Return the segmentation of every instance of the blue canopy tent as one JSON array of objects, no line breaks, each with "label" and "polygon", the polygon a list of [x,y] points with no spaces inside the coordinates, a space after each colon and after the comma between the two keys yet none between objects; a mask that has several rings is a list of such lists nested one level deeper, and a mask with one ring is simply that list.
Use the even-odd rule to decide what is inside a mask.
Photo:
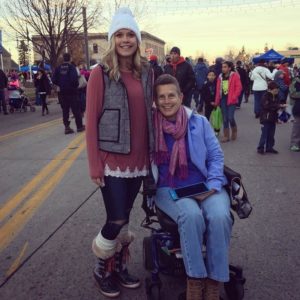
[{"label": "blue canopy tent", "polygon": [[270,50],[263,54],[263,55],[256,57],[253,58],[253,63],[257,63],[261,60],[265,60],[267,62],[271,61],[274,62],[280,62],[283,57],[284,59],[284,56],[275,51],[276,50],[271,49]]},{"label": "blue canopy tent", "polygon": [[[20,69],[21,72],[29,72],[31,68],[31,71],[38,71],[39,67],[40,66],[34,65],[28,65],[24,66],[21,66]],[[51,69],[50,65],[46,64],[44,64],[44,69],[47,71],[51,70]]]}]

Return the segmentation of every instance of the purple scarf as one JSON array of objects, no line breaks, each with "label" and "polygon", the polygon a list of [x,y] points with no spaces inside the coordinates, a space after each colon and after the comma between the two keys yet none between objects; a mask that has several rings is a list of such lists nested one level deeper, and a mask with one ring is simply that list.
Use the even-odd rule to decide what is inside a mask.
[{"label": "purple scarf", "polygon": [[[176,116],[176,120],[175,124],[169,121],[161,114],[159,110],[156,110],[154,115],[155,137],[155,162],[158,166],[159,164],[168,162],[170,158],[169,169],[169,174],[173,180],[176,171],[179,170],[179,177],[183,179],[187,178],[188,174],[187,156],[186,152],[185,137],[187,130],[188,121],[188,117],[186,112],[183,106],[181,106],[178,111]],[[175,142],[172,149],[171,157],[169,157],[168,149],[164,137],[164,133],[170,134],[174,138]]]}]

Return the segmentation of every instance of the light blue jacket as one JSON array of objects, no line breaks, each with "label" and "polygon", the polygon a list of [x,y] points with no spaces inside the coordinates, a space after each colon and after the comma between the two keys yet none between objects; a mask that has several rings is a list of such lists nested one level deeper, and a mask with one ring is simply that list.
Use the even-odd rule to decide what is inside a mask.
[{"label": "light blue jacket", "polygon": [[[206,117],[200,115],[185,107],[189,119],[187,132],[188,136],[188,142],[191,160],[195,166],[199,169],[206,179],[206,183],[209,189],[213,189],[217,191],[221,190],[223,186],[227,184],[227,181],[224,175],[224,155],[219,143],[211,126]],[[152,170],[155,180],[158,181],[158,170],[156,165],[152,163]]]},{"label": "light blue jacket", "polygon": [[188,141],[191,160],[195,166],[199,169],[206,179],[206,183],[209,189],[213,189],[219,192],[227,182],[227,181],[224,175],[224,155],[219,143],[211,126],[206,117],[200,115],[187,108],[185,108],[189,118],[188,128],[187,132],[188,136]]}]

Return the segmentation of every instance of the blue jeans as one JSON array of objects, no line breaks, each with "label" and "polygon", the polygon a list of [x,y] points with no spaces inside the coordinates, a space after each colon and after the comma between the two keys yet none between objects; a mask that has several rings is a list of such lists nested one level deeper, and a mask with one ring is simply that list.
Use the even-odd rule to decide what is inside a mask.
[{"label": "blue jeans", "polygon": [[231,127],[231,128],[236,127],[236,123],[234,117],[236,106],[237,105],[227,105],[227,97],[225,96],[223,96],[221,100],[221,107],[223,119],[223,125],[224,129],[228,129],[229,127],[229,122]]},{"label": "blue jeans", "polygon": [[[195,199],[187,198],[183,198],[176,201],[172,200],[169,193],[170,188],[165,187],[157,189],[156,200],[156,205],[173,219],[177,223],[180,236],[181,249],[183,257],[186,272],[188,276],[196,278],[210,278],[221,282],[225,282],[229,280],[229,247],[232,224],[230,213],[230,202],[229,197],[225,189],[211,196],[199,204]],[[202,254],[202,248],[204,241],[204,234],[205,236],[207,253],[205,259]]]},{"label": "blue jeans", "polygon": [[238,99],[238,107],[241,107],[242,101],[245,93],[243,88],[241,92],[241,93]]},{"label": "blue jeans", "polygon": [[265,91],[253,91],[254,97],[254,111],[255,115],[259,115],[261,110],[261,102],[263,95],[267,92]]},{"label": "blue jeans", "polygon": [[199,107],[200,111],[203,107],[203,100],[201,98],[201,89],[197,88],[195,88],[193,96],[194,96],[195,103],[196,105],[196,109],[198,109]]},{"label": "blue jeans", "polygon": [[185,94],[184,95],[183,101],[183,105],[190,108],[191,106],[192,99],[194,91],[193,89],[191,90]]},{"label": "blue jeans", "polygon": [[264,123],[261,129],[262,133],[261,132],[261,137],[259,142],[258,149],[264,149],[264,148],[266,144],[266,150],[270,150],[273,149],[275,142],[274,135],[275,137],[276,124],[274,123]]},{"label": "blue jeans", "polygon": [[36,88],[35,95],[36,95],[35,102],[36,105],[42,105],[42,101],[40,97],[40,95],[37,89]]}]

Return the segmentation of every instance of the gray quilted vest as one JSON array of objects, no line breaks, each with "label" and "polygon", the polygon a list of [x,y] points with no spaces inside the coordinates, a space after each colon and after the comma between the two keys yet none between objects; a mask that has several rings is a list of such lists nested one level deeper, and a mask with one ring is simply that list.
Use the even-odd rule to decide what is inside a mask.
[{"label": "gray quilted vest", "polygon": [[[122,79],[116,82],[115,80],[110,80],[106,72],[103,71],[104,85],[104,90],[103,107],[98,126],[98,144],[100,149],[104,151],[123,154],[129,154],[131,150],[131,142],[130,121],[129,112],[127,91]],[[149,144],[149,151],[152,152],[154,148],[154,138],[152,121],[153,87],[153,76],[151,68],[143,70],[141,79],[144,93],[144,97],[147,113]],[[99,67],[103,70],[102,66]]]}]

